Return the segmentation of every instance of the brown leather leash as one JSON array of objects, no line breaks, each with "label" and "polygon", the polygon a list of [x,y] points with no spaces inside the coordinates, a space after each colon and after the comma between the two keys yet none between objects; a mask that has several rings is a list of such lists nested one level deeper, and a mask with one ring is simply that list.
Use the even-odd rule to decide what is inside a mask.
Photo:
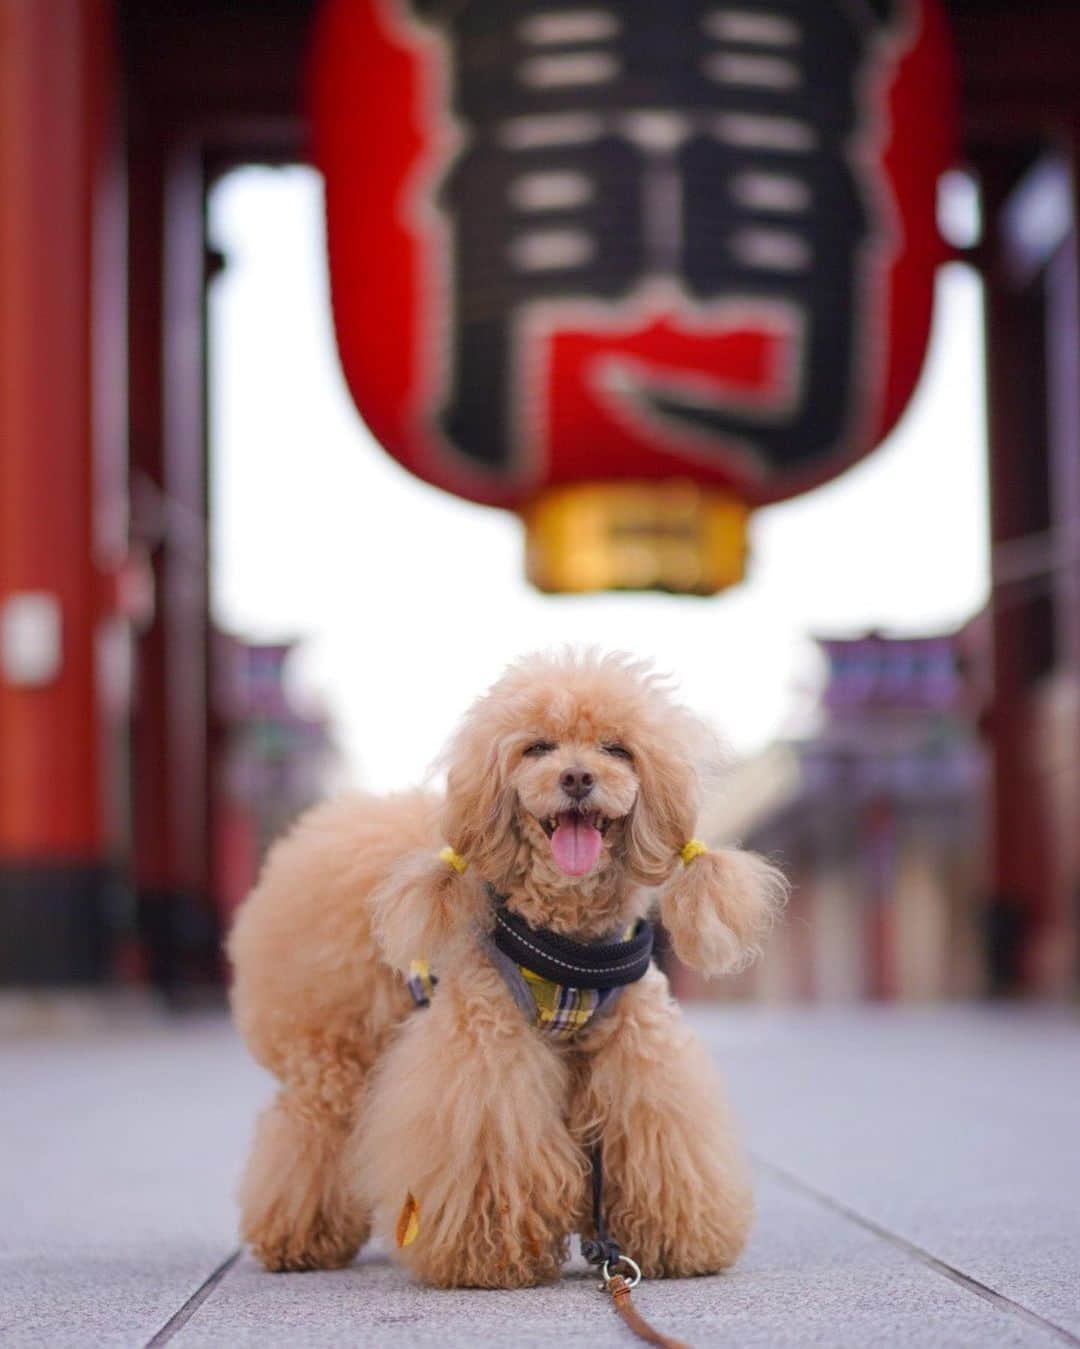
[{"label": "brown leather leash", "polygon": [[[644,1342],[665,1349],[691,1349],[685,1343],[662,1334],[649,1324],[637,1309],[632,1299],[632,1290],[642,1279],[641,1271],[635,1262],[623,1253],[618,1243],[607,1230],[603,1212],[603,1162],[600,1144],[596,1142],[591,1153],[592,1202],[594,1237],[582,1239],[582,1252],[587,1263],[601,1268],[604,1282],[599,1287],[611,1295],[617,1312],[630,1331]],[[614,1271],[624,1265],[630,1272],[630,1277]]]},{"label": "brown leather leash", "polygon": [[656,1346],[660,1349],[691,1349],[686,1343],[667,1336],[653,1328],[641,1315],[632,1301],[630,1284],[623,1275],[615,1273],[606,1280],[606,1289],[612,1296],[616,1310],[630,1331],[644,1342]]}]

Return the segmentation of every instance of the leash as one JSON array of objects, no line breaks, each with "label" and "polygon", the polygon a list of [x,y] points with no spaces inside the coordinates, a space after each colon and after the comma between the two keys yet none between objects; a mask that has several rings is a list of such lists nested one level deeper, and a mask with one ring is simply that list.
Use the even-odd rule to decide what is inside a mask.
[{"label": "leash", "polygon": [[[650,1325],[638,1311],[630,1294],[642,1279],[642,1273],[636,1262],[626,1255],[607,1229],[603,1211],[603,1162],[601,1145],[597,1141],[590,1153],[594,1237],[582,1239],[581,1245],[584,1258],[590,1265],[600,1268],[603,1280],[600,1290],[611,1294],[616,1311],[629,1330],[642,1341],[662,1349],[690,1349],[685,1343],[663,1334]],[[620,1267],[626,1267],[630,1277],[618,1271]]]}]

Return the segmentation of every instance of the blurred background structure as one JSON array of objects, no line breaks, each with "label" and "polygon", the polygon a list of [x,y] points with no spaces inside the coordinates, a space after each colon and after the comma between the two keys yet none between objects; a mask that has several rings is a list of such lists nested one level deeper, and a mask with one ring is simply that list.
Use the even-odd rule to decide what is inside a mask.
[{"label": "blurred background structure", "polygon": [[[829,667],[822,698],[824,717],[818,733],[802,741],[775,746],[740,765],[703,822],[706,835],[741,838],[764,854],[783,857],[794,888],[791,917],[778,932],[769,958],[743,977],[748,991],[772,999],[937,999],[1008,991],[1011,973],[1001,969],[984,930],[989,869],[986,857],[985,752],[978,733],[978,718],[985,701],[986,622],[982,616],[961,632],[932,638],[889,638],[874,634],[859,639],[821,641]],[[685,993],[708,994],[686,970],[677,981]]]},{"label": "blurred background structure", "polygon": [[[147,981],[167,993],[221,983],[220,936],[268,838],[334,776],[335,749],[325,713],[297,698],[284,646],[217,631],[211,618],[209,294],[227,262],[207,229],[210,194],[239,166],[304,163],[308,141],[300,85],[312,0],[0,0],[0,985],[29,988]],[[784,859],[799,887],[775,953],[742,991],[769,998],[910,998],[1005,993],[1066,996],[1080,984],[1080,283],[1077,263],[1080,10],[1067,0],[947,0],[961,69],[963,166],[977,195],[979,223],[957,255],[979,272],[985,296],[991,590],[987,608],[958,631],[821,640],[827,675],[807,728],[741,763],[708,818],[712,832],[738,835]],[[377,663],[395,640],[391,631],[365,634]],[[393,586],[387,573],[354,577],[355,588]],[[919,553],[920,517],[907,521],[913,559]]]}]

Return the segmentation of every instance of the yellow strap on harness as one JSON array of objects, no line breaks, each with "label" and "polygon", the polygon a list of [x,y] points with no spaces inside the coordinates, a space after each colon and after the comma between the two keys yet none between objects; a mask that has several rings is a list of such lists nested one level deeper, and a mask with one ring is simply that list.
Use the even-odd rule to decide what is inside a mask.
[{"label": "yellow strap on harness", "polygon": [[680,850],[679,855],[684,866],[687,866],[697,857],[708,852],[708,847],[701,839],[690,839]]},{"label": "yellow strap on harness", "polygon": [[464,874],[468,866],[468,862],[466,858],[461,855],[448,845],[442,848],[439,853],[439,857],[451,867],[459,874]]}]

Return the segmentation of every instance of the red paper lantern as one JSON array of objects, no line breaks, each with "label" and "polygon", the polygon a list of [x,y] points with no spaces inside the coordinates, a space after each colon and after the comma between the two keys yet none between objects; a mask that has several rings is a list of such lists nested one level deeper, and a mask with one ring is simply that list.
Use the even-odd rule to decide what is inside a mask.
[{"label": "red paper lantern", "polygon": [[741,576],[745,512],[820,484],[874,448],[898,420],[915,386],[927,347],[935,269],[944,254],[935,219],[937,179],[952,159],[955,118],[950,53],[938,0],[667,0],[582,0],[326,0],[312,62],[316,161],[325,174],[330,275],[339,351],[354,400],[375,436],[396,459],[423,479],[476,502],[521,509],[530,525],[532,578],[552,590],[629,584],[711,592]]}]

